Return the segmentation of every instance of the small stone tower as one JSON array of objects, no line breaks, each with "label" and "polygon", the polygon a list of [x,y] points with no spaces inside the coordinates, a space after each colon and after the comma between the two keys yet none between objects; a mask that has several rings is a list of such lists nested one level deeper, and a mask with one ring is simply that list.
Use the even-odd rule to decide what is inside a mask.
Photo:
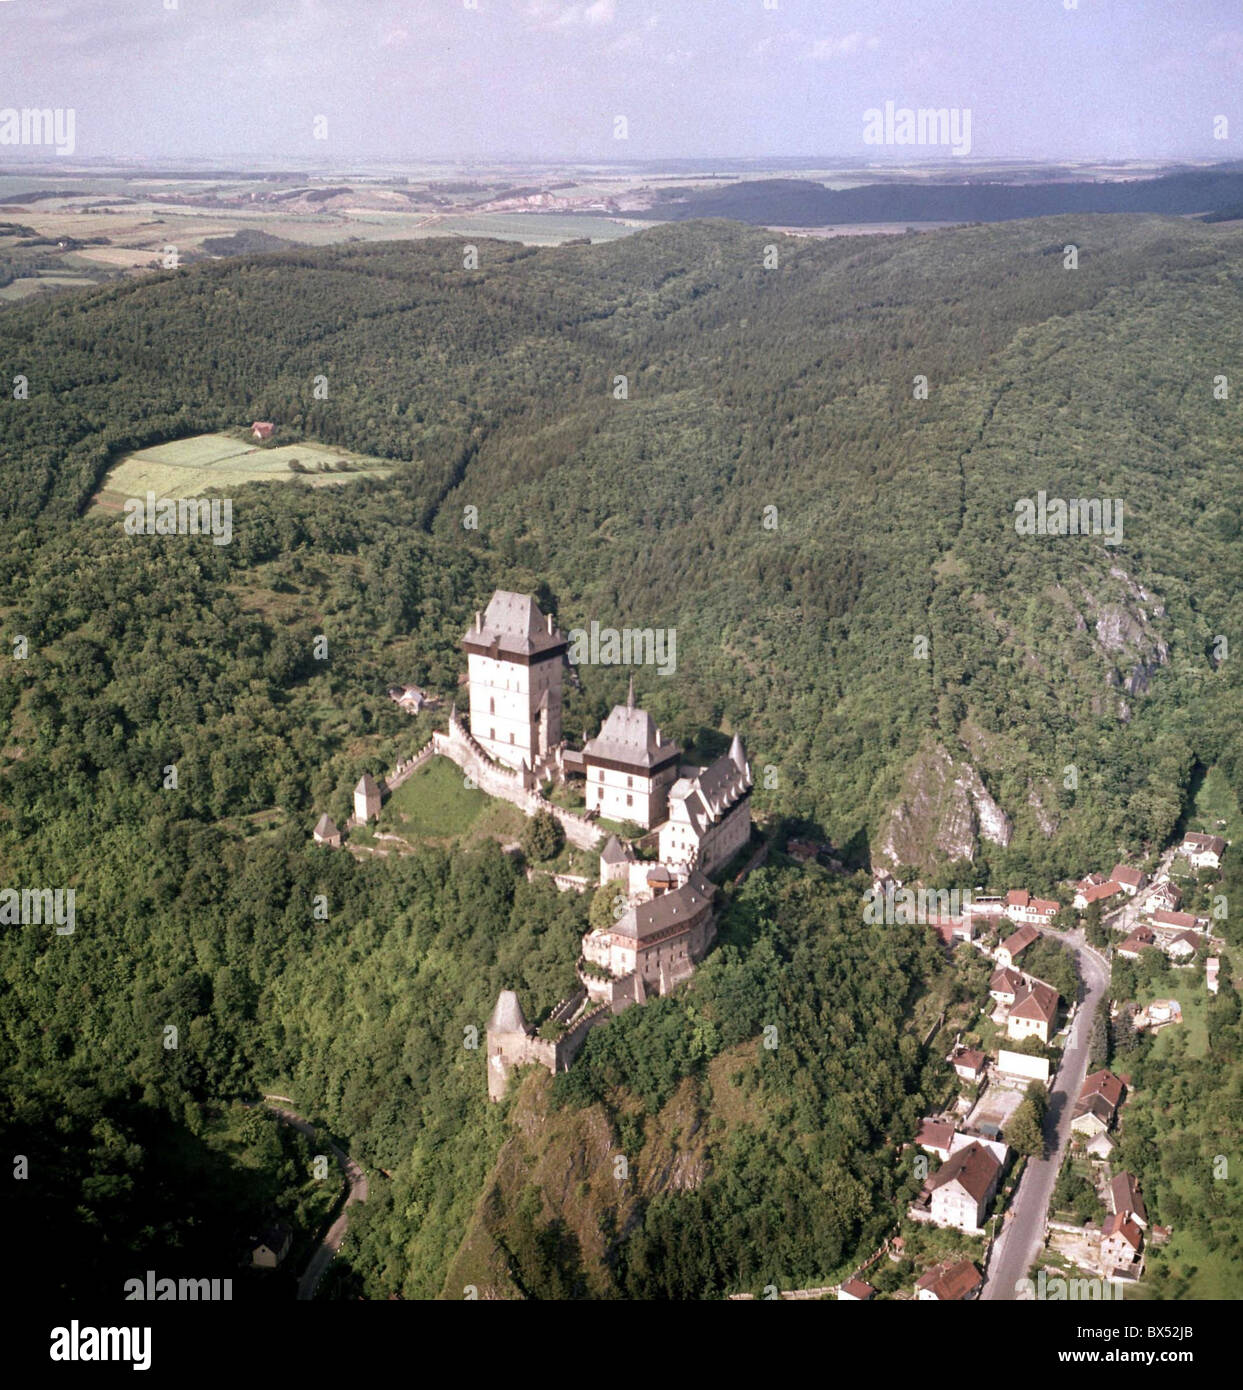
[{"label": "small stone tower", "polygon": [[488,1087],[489,1099],[496,1102],[504,1098],[510,1069],[531,1059],[530,1039],[532,1031],[525,1018],[516,993],[511,990],[502,990],[486,1029]]},{"label": "small stone tower", "polygon": [[378,785],[369,773],[365,773],[360,779],[354,790],[355,817],[361,825],[373,819],[378,819],[381,807],[381,797]]}]

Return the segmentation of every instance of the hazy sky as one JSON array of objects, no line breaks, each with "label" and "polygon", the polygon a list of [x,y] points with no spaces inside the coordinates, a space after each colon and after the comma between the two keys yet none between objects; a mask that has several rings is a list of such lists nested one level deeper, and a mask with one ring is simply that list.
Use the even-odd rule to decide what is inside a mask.
[{"label": "hazy sky", "polygon": [[[1236,0],[1080,0],[1069,10],[1069,0],[0,0],[0,108],[72,108],[78,156],[310,159],[341,167],[355,160],[442,158],[639,159],[773,155],[883,157],[890,152],[863,144],[864,110],[885,104],[970,108],[974,156],[1243,158],[1243,4]],[[1213,117],[1229,117],[1230,139],[1213,139]],[[614,138],[615,117],[626,116],[629,139]]]}]

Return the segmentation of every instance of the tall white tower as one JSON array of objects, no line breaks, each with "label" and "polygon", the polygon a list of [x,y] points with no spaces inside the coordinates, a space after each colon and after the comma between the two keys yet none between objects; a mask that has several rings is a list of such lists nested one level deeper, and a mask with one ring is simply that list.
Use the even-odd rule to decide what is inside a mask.
[{"label": "tall white tower", "polygon": [[562,659],[569,643],[531,596],[498,590],[462,639],[468,660],[471,734],[493,759],[515,768],[528,767],[562,741]]}]

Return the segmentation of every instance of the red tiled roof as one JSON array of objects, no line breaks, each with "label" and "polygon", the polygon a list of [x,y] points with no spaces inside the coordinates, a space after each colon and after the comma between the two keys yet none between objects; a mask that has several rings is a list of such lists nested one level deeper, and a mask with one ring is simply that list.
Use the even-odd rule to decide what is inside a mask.
[{"label": "red tiled roof", "polygon": [[1163,910],[1155,910],[1152,915],[1152,920],[1159,925],[1174,927],[1184,930],[1194,928],[1197,924],[1197,918],[1192,914]]},{"label": "red tiled roof", "polygon": [[1102,1069],[1086,1077],[1079,1096],[1084,1097],[1094,1094],[1101,1094],[1110,1105],[1116,1107],[1121,1101],[1123,1090],[1123,1083],[1119,1078],[1107,1069]]},{"label": "red tiled roof", "polygon": [[1115,1213],[1108,1217],[1102,1227],[1102,1239],[1106,1239],[1115,1234],[1121,1235],[1135,1250],[1139,1250],[1142,1240],[1141,1230],[1129,1218],[1129,1213]]},{"label": "red tiled roof", "polygon": [[921,1147],[927,1147],[948,1152],[955,1131],[951,1125],[925,1119],[921,1123],[919,1131],[916,1137],[916,1144]]},{"label": "red tiled roof", "polygon": [[1010,954],[1012,961],[1016,954],[1021,952],[1039,938],[1039,932],[1029,924],[1025,924],[1004,941],[999,948],[1007,950]]},{"label": "red tiled roof", "polygon": [[916,1290],[933,1292],[937,1298],[943,1301],[955,1301],[964,1299],[983,1282],[979,1272],[973,1263],[967,1260],[958,1261],[947,1259],[929,1270],[917,1280]]},{"label": "red tiled roof", "polygon": [[1010,1013],[1010,1017],[1039,1020],[1047,1023],[1052,1021],[1056,1015],[1059,995],[1057,991],[1049,985],[1033,980],[1023,994],[1019,995]]},{"label": "red tiled roof", "polygon": [[1029,893],[1025,890],[1012,890],[1007,892],[1006,897],[1006,906],[1025,907],[1029,901]]},{"label": "red tiled roof", "polygon": [[963,1049],[952,1055],[951,1061],[953,1065],[966,1067],[977,1071],[984,1065],[985,1055],[982,1051],[970,1049]]},{"label": "red tiled roof", "polygon": [[1088,904],[1113,896],[1121,891],[1120,885],[1111,879],[1103,883],[1083,890],[1083,895]]},{"label": "red tiled roof", "polygon": [[1151,930],[1144,926],[1140,926],[1130,933],[1126,939],[1119,945],[1118,950],[1137,953],[1144,948],[1155,944],[1155,938]]},{"label": "red tiled roof", "polygon": [[961,1149],[946,1160],[929,1181],[929,1190],[934,1191],[954,1181],[958,1181],[965,1190],[978,1202],[984,1199],[997,1175],[1000,1165],[993,1153],[977,1141]]},{"label": "red tiled roof", "polygon": [[875,1288],[866,1282],[853,1277],[844,1282],[841,1286],[842,1291],[859,1300],[867,1300],[873,1297],[876,1292]]},{"label": "red tiled roof", "polygon": [[1131,1173],[1121,1172],[1112,1179],[1109,1185],[1110,1203],[1116,1215],[1134,1214],[1142,1221],[1147,1221],[1147,1215],[1136,1178]]},{"label": "red tiled roof", "polygon": [[1138,889],[1144,880],[1145,876],[1140,870],[1131,868],[1123,864],[1119,864],[1114,867],[1111,876],[1112,880],[1123,885]]}]

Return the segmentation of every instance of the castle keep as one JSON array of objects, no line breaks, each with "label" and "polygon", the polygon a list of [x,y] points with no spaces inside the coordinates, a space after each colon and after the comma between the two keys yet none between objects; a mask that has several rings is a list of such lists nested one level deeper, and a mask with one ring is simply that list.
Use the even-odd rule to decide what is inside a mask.
[{"label": "castle keep", "polygon": [[568,646],[565,636],[554,629],[551,616],[545,617],[531,596],[497,590],[483,613],[476,612],[474,624],[467,630],[462,643],[468,658],[470,725],[472,736],[490,757],[510,767],[535,769],[561,743],[562,659]]}]

